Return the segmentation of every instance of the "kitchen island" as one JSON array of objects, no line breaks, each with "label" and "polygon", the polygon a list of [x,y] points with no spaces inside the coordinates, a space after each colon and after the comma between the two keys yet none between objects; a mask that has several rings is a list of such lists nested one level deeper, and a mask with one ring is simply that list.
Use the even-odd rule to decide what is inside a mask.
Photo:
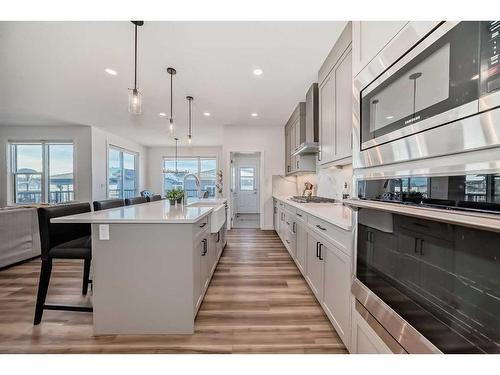
[{"label": "kitchen island", "polygon": [[[93,305],[94,334],[193,334],[196,315],[225,244],[225,200],[209,199],[192,201],[189,205],[172,206],[165,200],[51,219],[55,223],[89,223],[92,227]],[[212,222],[219,224],[213,227]]]}]

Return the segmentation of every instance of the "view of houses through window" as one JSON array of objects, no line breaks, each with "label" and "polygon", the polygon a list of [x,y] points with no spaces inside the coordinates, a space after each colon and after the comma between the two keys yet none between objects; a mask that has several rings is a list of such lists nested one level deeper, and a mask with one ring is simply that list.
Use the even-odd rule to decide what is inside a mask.
[{"label": "view of houses through window", "polygon": [[209,197],[215,197],[216,186],[217,158],[201,157],[189,157],[187,158],[178,158],[177,163],[177,173],[175,173],[176,167],[175,162],[175,158],[164,158],[164,170],[169,173],[164,173],[164,192],[166,193],[173,189],[184,189],[187,197],[197,197],[197,186],[194,178],[186,178],[186,186],[184,186],[184,177],[191,173],[197,176],[200,180],[200,194]]},{"label": "view of houses through window", "polygon": [[108,150],[108,198],[129,198],[137,195],[137,154],[132,152],[110,146]]},{"label": "view of houses through window", "polygon": [[11,168],[13,177],[14,199],[14,203],[19,204],[50,203],[61,203],[74,200],[74,147],[72,143],[42,142],[31,142],[29,143],[11,143]]}]

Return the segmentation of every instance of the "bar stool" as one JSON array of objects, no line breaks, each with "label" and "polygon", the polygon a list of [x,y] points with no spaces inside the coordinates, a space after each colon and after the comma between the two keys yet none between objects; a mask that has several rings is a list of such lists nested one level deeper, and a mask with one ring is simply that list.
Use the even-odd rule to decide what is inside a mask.
[{"label": "bar stool", "polygon": [[94,211],[98,211],[108,209],[122,207],[126,204],[125,203],[123,199],[108,199],[110,200],[94,201],[93,204]]},{"label": "bar stool", "polygon": [[126,198],[125,201],[125,205],[127,206],[139,204],[148,202],[148,199],[145,197],[132,197],[130,198]]},{"label": "bar stool", "polygon": [[153,195],[149,197],[147,197],[147,198],[149,202],[158,201],[162,200],[162,196],[158,194],[159,195]]},{"label": "bar stool", "polygon": [[50,219],[58,217],[79,214],[91,211],[89,203],[78,203],[75,204],[38,208],[38,212],[41,246],[41,258],[42,262],[37,297],[34,321],[34,325],[38,325],[41,321],[44,310],[58,310],[92,312],[92,307],[86,306],[65,305],[45,304],[52,268],[52,259],[80,259],[84,260],[84,264],[82,288],[82,295],[86,295],[88,290],[90,268],[91,262],[91,229],[90,224],[68,223],[51,223]]}]

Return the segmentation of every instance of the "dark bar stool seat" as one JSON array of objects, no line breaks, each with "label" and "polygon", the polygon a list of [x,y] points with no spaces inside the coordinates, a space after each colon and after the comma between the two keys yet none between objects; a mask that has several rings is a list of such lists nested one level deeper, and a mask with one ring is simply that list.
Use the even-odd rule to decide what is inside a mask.
[{"label": "dark bar stool seat", "polygon": [[125,203],[123,199],[108,199],[110,200],[94,201],[93,204],[94,211],[98,211],[108,209],[122,207],[126,204]]},{"label": "dark bar stool seat", "polygon": [[53,218],[83,213],[91,211],[89,202],[49,207],[42,207],[38,209],[38,214],[41,245],[41,258],[42,262],[38,289],[34,322],[35,326],[41,322],[44,309],[55,310],[83,311],[88,312],[92,312],[92,307],[85,306],[45,304],[52,268],[52,259],[80,259],[84,260],[82,291],[83,296],[87,294],[88,289],[91,260],[91,229],[90,224],[68,223],[52,223],[49,221]]},{"label": "dark bar stool seat", "polygon": [[158,194],[159,195],[153,195],[149,197],[147,197],[148,201],[150,202],[154,201],[158,201],[162,200],[162,196]]},{"label": "dark bar stool seat", "polygon": [[148,202],[148,199],[145,197],[132,197],[130,198],[126,198],[125,201],[125,205],[127,206],[139,204]]}]

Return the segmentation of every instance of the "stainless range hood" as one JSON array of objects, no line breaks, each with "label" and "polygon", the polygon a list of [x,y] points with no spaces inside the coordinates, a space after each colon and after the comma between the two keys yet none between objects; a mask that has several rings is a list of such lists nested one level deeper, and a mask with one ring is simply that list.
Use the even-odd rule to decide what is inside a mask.
[{"label": "stainless range hood", "polygon": [[319,105],[318,96],[318,83],[313,83],[306,94],[306,119],[304,125],[306,129],[300,129],[300,144],[292,154],[293,156],[299,155],[314,154],[319,151],[319,132],[318,109]]},{"label": "stainless range hood", "polygon": [[309,143],[305,142],[301,144],[300,144],[298,148],[294,151],[292,155],[296,156],[297,155],[314,154],[318,152],[319,150],[319,146],[318,142],[311,142]]}]

